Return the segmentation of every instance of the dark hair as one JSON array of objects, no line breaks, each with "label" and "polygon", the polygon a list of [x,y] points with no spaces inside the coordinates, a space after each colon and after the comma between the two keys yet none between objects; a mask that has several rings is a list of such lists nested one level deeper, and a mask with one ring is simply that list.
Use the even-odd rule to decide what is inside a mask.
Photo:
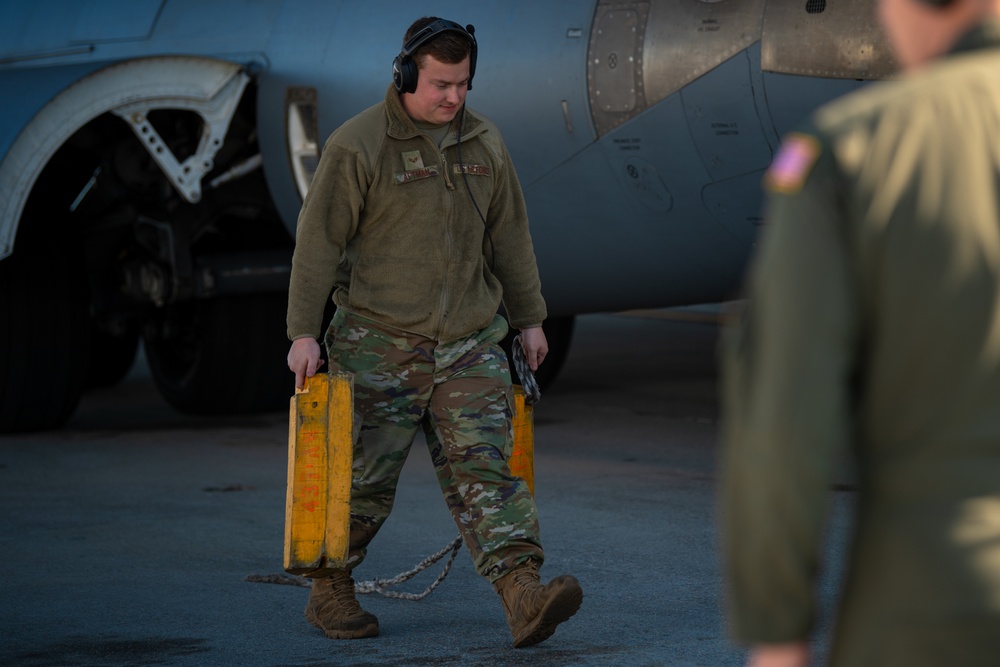
[{"label": "dark hair", "polygon": [[[418,67],[422,64],[422,57],[429,55],[442,63],[451,64],[458,64],[471,55],[471,44],[470,40],[454,30],[449,30],[441,33],[429,42],[421,46],[411,57]],[[442,20],[437,17],[424,17],[417,20],[410,26],[405,35],[403,41],[404,46],[420,31],[435,21]]]}]

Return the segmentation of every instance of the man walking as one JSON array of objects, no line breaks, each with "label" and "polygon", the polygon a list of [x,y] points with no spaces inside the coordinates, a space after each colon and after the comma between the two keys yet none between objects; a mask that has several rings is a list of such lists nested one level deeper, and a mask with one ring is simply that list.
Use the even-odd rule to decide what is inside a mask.
[{"label": "man walking", "polygon": [[354,374],[356,423],[348,569],[315,580],[305,616],[331,638],[351,639],[378,635],[378,620],[358,606],[351,574],[391,510],[401,469],[418,429],[424,432],[442,491],[478,571],[492,583],[501,598],[515,646],[529,646],[548,638],[582,603],[582,590],[576,579],[565,574],[542,586],[538,572],[543,560],[535,503],[524,481],[510,474],[512,391],[508,361],[499,345],[509,326],[497,313],[502,300],[513,327],[519,328],[528,363],[534,371],[548,352],[541,326],[546,314],[520,185],[498,129],[486,118],[465,108],[466,91],[472,87],[478,49],[472,28],[434,17],[417,20],[406,33],[384,101],[346,122],[329,138],[299,218],[288,306],[289,363],[298,387],[319,368],[321,320],[331,289],[338,309],[324,336],[332,369]]}]

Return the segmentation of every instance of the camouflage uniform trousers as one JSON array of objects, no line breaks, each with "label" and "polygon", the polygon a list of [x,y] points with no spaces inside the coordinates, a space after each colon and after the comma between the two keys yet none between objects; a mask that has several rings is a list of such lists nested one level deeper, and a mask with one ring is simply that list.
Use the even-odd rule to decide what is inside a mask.
[{"label": "camouflage uniform trousers", "polygon": [[512,475],[507,464],[513,445],[512,421],[513,395],[507,358],[499,344],[509,328],[499,315],[487,328],[460,340],[444,343],[395,329],[338,308],[325,337],[331,369],[354,374],[355,441],[352,479],[349,565],[354,568],[363,560],[367,547],[389,515],[394,502],[398,478],[418,430],[422,428],[446,503],[472,556],[477,571],[492,582],[529,558],[543,561],[535,502],[524,480]]}]

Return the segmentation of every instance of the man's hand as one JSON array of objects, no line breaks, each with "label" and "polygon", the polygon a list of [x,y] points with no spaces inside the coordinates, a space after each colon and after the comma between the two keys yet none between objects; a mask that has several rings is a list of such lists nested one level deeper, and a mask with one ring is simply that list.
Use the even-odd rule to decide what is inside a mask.
[{"label": "man's hand", "polygon": [[313,377],[324,362],[320,357],[321,351],[318,343],[315,338],[307,337],[294,340],[287,357],[287,362],[290,369],[295,375],[295,385],[297,389],[304,389],[305,377]]},{"label": "man's hand", "polygon": [[745,667],[807,667],[810,660],[809,644],[803,640],[802,642],[791,642],[776,644],[759,644],[752,647]]},{"label": "man's hand", "polygon": [[548,344],[544,333],[542,327],[533,327],[520,330],[522,347],[525,353],[525,357],[532,372],[537,371],[539,365],[542,363],[548,352]]}]

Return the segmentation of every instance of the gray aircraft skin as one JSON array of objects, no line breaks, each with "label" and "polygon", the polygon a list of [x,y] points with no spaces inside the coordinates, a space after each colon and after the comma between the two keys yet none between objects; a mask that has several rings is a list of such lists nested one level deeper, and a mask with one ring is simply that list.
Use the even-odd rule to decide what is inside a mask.
[{"label": "gray aircraft skin", "polygon": [[434,15],[474,26],[479,48],[478,69],[466,103],[494,120],[504,134],[525,194],[550,320],[545,323],[554,355],[545,367],[555,372],[569,344],[574,314],[714,302],[731,297],[738,286],[761,221],[760,180],[783,135],[820,103],[895,69],[874,20],[873,0],[729,0],[410,2],[307,0],[0,0],[0,432],[54,428],[67,421],[85,388],[115,382],[128,370],[141,337],[154,379],[166,399],[183,412],[226,414],[281,407],[291,392],[291,376],[285,365],[284,308],[296,218],[324,139],[343,121],[383,99],[404,31],[419,16]]}]

